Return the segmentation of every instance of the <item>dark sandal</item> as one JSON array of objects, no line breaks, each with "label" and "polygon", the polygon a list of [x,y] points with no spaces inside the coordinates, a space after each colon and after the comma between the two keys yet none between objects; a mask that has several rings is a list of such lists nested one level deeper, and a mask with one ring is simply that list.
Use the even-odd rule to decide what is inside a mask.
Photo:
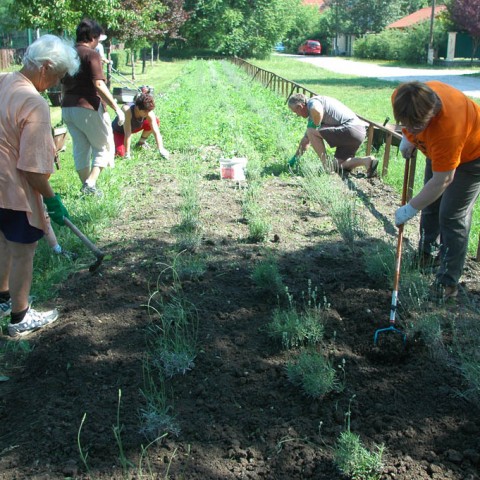
[{"label": "dark sandal", "polygon": [[370,166],[367,171],[367,178],[371,178],[377,175],[376,174],[376,173],[379,162],[380,161],[374,158],[372,161]]}]

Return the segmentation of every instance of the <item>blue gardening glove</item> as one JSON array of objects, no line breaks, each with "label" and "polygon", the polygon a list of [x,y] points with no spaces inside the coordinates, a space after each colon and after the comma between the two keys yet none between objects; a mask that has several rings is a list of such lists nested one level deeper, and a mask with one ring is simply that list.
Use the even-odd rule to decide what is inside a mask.
[{"label": "blue gardening glove", "polygon": [[395,213],[395,225],[398,227],[403,224],[405,223],[412,218],[418,213],[418,210],[413,207],[409,204],[407,204],[397,209]]},{"label": "blue gardening glove", "polygon": [[58,194],[55,194],[55,196],[50,198],[45,198],[43,199],[45,206],[46,204],[48,214],[53,221],[60,226],[64,226],[64,217],[70,218],[67,210],[63,204]]},{"label": "blue gardening glove", "polygon": [[415,148],[415,145],[410,142],[405,136],[402,136],[402,138],[399,145],[399,149],[403,157],[403,158],[407,159],[411,158],[413,152]]},{"label": "blue gardening glove", "polygon": [[288,162],[289,166],[292,167],[292,168],[296,166],[298,162],[298,159],[296,155],[294,155]]}]

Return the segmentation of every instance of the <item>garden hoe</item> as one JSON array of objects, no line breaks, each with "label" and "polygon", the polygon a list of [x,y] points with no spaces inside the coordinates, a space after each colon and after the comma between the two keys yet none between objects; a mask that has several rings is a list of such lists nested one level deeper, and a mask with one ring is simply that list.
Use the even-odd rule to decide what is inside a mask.
[{"label": "garden hoe", "polygon": [[89,267],[89,271],[93,273],[99,268],[102,263],[105,254],[87,237],[66,217],[64,217],[64,221],[66,226],[81,240],[83,244],[93,252],[97,260]]},{"label": "garden hoe", "polygon": [[[404,225],[402,223],[398,228],[397,251],[396,249],[395,266],[393,288],[390,314],[390,318],[389,320],[390,326],[382,329],[377,329],[374,335],[374,345],[377,345],[378,337],[380,333],[393,332],[402,335],[404,345],[406,342],[406,334],[395,326],[395,322],[398,300],[398,292],[401,264],[403,236]],[[401,206],[405,205],[406,201],[409,176],[410,162],[410,158],[405,159],[405,167],[402,197],[402,201]]]}]

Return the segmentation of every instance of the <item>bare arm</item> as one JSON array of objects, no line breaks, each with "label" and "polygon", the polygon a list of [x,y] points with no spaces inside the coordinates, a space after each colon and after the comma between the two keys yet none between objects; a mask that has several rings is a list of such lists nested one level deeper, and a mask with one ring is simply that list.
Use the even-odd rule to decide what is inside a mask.
[{"label": "bare arm", "polygon": [[159,150],[161,150],[164,148],[163,143],[163,139],[160,132],[155,114],[153,111],[150,111],[148,115],[149,122],[152,128],[153,134]]},{"label": "bare arm", "polygon": [[[323,117],[323,107],[319,104],[314,104],[309,111],[309,126],[307,126],[307,131],[309,127],[310,128],[314,128],[310,125],[312,121],[317,128],[321,124]],[[297,157],[301,156],[305,152],[308,147],[310,143],[306,132],[300,143],[296,153]]]},{"label": "bare arm", "polygon": [[26,177],[27,181],[32,188],[37,191],[45,198],[50,198],[55,195],[53,190],[49,182],[49,174],[43,174],[31,172],[23,171],[23,173]]},{"label": "bare arm", "polygon": [[107,104],[109,106],[117,113],[121,110],[120,108],[114,99],[107,86],[103,80],[94,80],[94,85],[99,95]]},{"label": "bare arm", "polygon": [[313,104],[309,111],[309,116],[310,118],[317,127],[321,124],[323,119],[324,113],[323,108],[321,104],[317,102]]},{"label": "bare arm", "polygon": [[296,157],[300,157],[305,152],[309,145],[310,143],[307,135],[305,132],[304,138],[303,136],[300,142],[295,155]]},{"label": "bare arm", "polygon": [[455,170],[444,172],[433,172],[432,178],[427,182],[419,193],[409,202],[413,208],[420,210],[429,205],[439,198],[454,179]]}]

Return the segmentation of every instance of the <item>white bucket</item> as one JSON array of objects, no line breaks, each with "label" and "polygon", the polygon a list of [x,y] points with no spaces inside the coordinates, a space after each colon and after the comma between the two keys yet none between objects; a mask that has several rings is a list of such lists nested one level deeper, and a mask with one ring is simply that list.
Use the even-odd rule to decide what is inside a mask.
[{"label": "white bucket", "polygon": [[229,179],[238,181],[242,181],[246,179],[245,174],[245,170],[247,162],[247,158],[241,157],[235,157],[230,159],[220,159],[220,173],[221,179]]}]

